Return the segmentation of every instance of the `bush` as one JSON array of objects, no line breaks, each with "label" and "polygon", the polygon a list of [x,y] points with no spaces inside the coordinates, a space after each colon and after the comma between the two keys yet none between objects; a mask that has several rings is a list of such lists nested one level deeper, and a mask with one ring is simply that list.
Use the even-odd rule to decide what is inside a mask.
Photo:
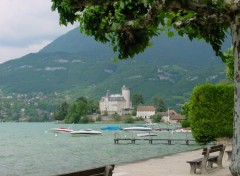
[{"label": "bush", "polygon": [[206,143],[211,141],[215,141],[217,137],[233,137],[233,122],[234,100],[234,89],[233,85],[228,85],[222,84],[216,85],[204,84],[194,88],[193,93],[190,100],[191,106],[190,113],[191,119],[190,117],[192,133],[197,142]]},{"label": "bush", "polygon": [[186,120],[182,120],[184,121],[181,121],[181,125],[183,128],[187,128],[190,127],[190,123],[191,125],[190,121]]},{"label": "bush", "polygon": [[114,115],[113,113],[113,117],[114,121],[118,122],[121,121],[121,116],[119,114],[115,113]]},{"label": "bush", "polygon": [[144,121],[144,118],[140,117],[137,117],[133,120],[136,121]]},{"label": "bush", "polygon": [[162,118],[161,115],[157,114],[156,114],[152,116],[151,115],[151,119],[152,119],[154,123],[159,123],[160,122]]},{"label": "bush", "polygon": [[134,118],[131,116],[127,116],[124,118],[124,122],[127,123],[134,123]]},{"label": "bush", "polygon": [[102,118],[101,117],[97,117],[96,120],[97,121],[102,121]]}]

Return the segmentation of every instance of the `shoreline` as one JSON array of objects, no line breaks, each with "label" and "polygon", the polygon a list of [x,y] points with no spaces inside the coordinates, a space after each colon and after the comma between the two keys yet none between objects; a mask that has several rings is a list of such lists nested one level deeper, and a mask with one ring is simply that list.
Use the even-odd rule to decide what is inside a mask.
[{"label": "shoreline", "polygon": [[[115,165],[115,167],[113,171],[113,176],[168,176],[191,176],[190,173],[190,165],[185,161],[196,159],[201,157],[202,149],[195,149],[195,150],[184,152],[178,153],[162,156],[145,159],[134,162],[128,163],[122,163]],[[227,160],[227,155],[225,152],[222,160],[223,164],[223,168],[219,169],[217,169],[207,174],[207,175],[212,176],[231,176],[231,173],[229,169],[230,161]],[[226,146],[226,150],[227,150],[231,148],[230,146]],[[195,175],[199,175],[201,174],[197,174]]]}]

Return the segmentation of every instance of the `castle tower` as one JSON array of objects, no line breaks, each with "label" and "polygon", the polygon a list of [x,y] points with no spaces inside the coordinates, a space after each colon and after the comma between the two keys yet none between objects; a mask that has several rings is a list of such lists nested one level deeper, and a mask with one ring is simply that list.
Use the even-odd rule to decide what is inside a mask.
[{"label": "castle tower", "polygon": [[131,108],[132,104],[131,106],[130,95],[130,90],[124,85],[123,84],[122,91],[122,95],[126,101],[126,108]]}]

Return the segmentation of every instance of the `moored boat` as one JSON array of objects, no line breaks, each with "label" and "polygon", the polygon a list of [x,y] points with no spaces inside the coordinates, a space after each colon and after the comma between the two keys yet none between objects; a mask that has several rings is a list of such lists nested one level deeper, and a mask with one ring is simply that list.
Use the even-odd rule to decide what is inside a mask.
[{"label": "moored boat", "polygon": [[145,132],[141,133],[138,133],[137,136],[140,137],[153,136],[157,136],[157,134],[150,132]]},{"label": "moored boat", "polygon": [[107,126],[100,129],[103,130],[111,130],[109,131],[114,130],[121,130],[123,129],[119,126]]},{"label": "moored boat", "polygon": [[73,131],[75,131],[69,128],[61,127],[59,128],[52,128],[51,131],[55,133],[69,133]]},{"label": "moored boat", "polygon": [[187,128],[183,128],[175,130],[175,132],[186,133],[191,133],[191,130]]},{"label": "moored boat", "polygon": [[91,129],[81,129],[83,130],[75,131],[70,132],[71,135],[74,136],[87,136],[98,135],[102,135],[102,132]]},{"label": "moored boat", "polygon": [[132,127],[128,127],[122,129],[125,131],[152,131],[152,128],[147,127],[143,127],[134,126]]}]

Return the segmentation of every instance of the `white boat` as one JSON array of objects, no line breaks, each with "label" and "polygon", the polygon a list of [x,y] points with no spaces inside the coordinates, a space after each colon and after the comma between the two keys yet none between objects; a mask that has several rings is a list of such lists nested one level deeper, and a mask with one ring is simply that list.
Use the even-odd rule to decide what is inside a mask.
[{"label": "white boat", "polygon": [[137,126],[133,127],[128,127],[122,129],[125,131],[152,131],[152,128],[146,127],[140,127]]},{"label": "white boat", "polygon": [[70,132],[71,135],[74,136],[86,136],[97,135],[101,135],[102,133],[102,132],[90,129],[81,129],[83,130],[75,131]]},{"label": "white boat", "polygon": [[175,132],[187,133],[191,133],[191,130],[186,128],[183,128],[175,130]]},{"label": "white boat", "polygon": [[137,136],[140,137],[154,136],[157,136],[157,134],[150,132],[144,132],[142,133],[138,133]]},{"label": "white boat", "polygon": [[69,128],[61,127],[59,128],[52,128],[51,131],[55,133],[69,133],[73,131],[75,131]]}]

